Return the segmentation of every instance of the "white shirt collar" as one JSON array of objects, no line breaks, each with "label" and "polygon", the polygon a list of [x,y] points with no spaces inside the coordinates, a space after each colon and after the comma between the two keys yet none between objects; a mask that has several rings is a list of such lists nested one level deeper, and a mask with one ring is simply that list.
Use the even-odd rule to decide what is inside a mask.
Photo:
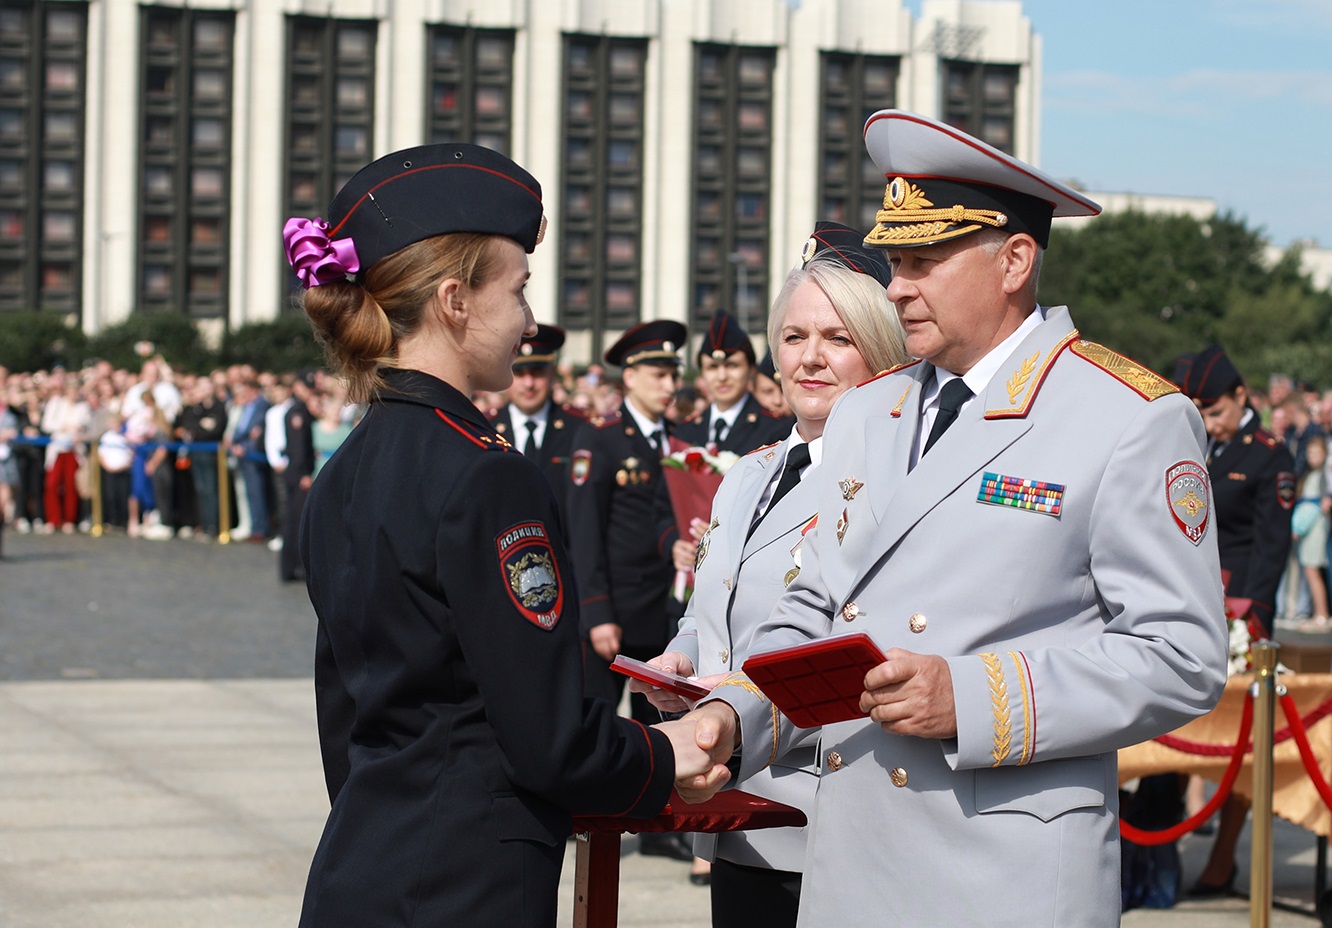
[{"label": "white shirt collar", "polygon": [[649,439],[655,431],[661,430],[664,436],[665,429],[663,420],[654,421],[648,418],[636,408],[631,399],[626,396],[622,408],[627,411],[638,427],[642,435]]},{"label": "white shirt collar", "polygon": [[[1045,309],[1038,304],[1013,333],[979,359],[961,379],[972,392],[973,397],[981,395],[1000,368],[1023,340],[1045,320]],[[933,384],[926,387],[923,403],[927,406],[934,403],[943,384],[958,376],[936,366]]]},{"label": "white shirt collar", "polygon": [[543,430],[547,423],[550,404],[546,403],[532,415],[526,415],[515,405],[510,403],[510,417],[515,433],[522,434],[527,421],[530,420],[536,423],[538,431]]}]

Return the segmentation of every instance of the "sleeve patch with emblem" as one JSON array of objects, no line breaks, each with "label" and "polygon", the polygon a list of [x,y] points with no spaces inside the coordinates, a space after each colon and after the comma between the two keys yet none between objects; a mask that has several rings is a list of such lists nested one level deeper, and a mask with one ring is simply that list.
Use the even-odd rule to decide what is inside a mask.
[{"label": "sleeve patch with emblem", "polygon": [[1210,485],[1207,471],[1198,463],[1191,461],[1181,461],[1167,468],[1165,476],[1167,503],[1175,523],[1184,536],[1195,545],[1199,544],[1206,533],[1210,515]]},{"label": "sleeve patch with emblem", "polygon": [[587,481],[590,471],[592,455],[590,450],[574,450],[572,457],[570,476],[572,483],[576,486],[583,486]]},{"label": "sleeve patch with emblem", "polygon": [[509,528],[496,537],[499,568],[510,597],[520,614],[539,628],[549,631],[555,627],[561,617],[564,593],[554,555],[545,526],[539,522],[524,522]]},{"label": "sleeve patch with emblem", "polygon": [[1292,472],[1282,471],[1277,474],[1275,483],[1277,498],[1279,503],[1283,509],[1288,510],[1292,509],[1296,500],[1297,490],[1296,478]]}]

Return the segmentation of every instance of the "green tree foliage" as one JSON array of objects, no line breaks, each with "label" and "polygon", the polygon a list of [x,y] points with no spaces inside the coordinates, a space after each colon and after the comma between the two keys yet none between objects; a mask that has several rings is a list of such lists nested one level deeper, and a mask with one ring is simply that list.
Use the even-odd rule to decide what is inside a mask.
[{"label": "green tree foliage", "polygon": [[296,316],[285,316],[271,322],[253,323],[240,328],[224,336],[220,359],[222,364],[249,363],[259,369],[277,372],[290,372],[322,366],[322,353],[314,338],[310,325],[303,314]]},{"label": "green tree foliage", "polygon": [[213,354],[203,342],[195,323],[184,315],[172,313],[134,314],[123,321],[107,327],[88,341],[86,357],[109,361],[114,367],[137,371],[144,359],[138,348],[143,343],[150,344],[152,353],[160,355],[174,368],[199,373],[205,372],[213,366]]},{"label": "green tree foliage", "polygon": [[85,351],[85,340],[82,331],[69,325],[62,316],[54,313],[26,312],[0,315],[0,365],[14,372],[26,372],[49,369],[55,366],[78,367],[82,362]]},{"label": "green tree foliage", "polygon": [[1291,250],[1271,269],[1264,262],[1262,236],[1228,213],[1203,222],[1189,217],[1124,212],[1098,218],[1077,229],[1055,229],[1045,260],[1039,298],[1044,305],[1068,304],[1082,333],[1169,376],[1175,356],[1214,344],[1223,346],[1250,382],[1262,386],[1272,372],[1281,371],[1317,384],[1332,386],[1332,294],[1317,290],[1300,269],[1299,251]]}]

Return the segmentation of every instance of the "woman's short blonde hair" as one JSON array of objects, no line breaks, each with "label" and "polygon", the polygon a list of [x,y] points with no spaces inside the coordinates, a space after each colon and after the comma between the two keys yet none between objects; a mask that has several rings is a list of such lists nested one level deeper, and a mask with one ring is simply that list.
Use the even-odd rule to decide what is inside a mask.
[{"label": "woman's short blonde hair", "polygon": [[791,271],[772,306],[768,322],[768,341],[776,350],[790,301],[795,291],[807,281],[813,281],[828,298],[871,371],[878,372],[912,360],[906,350],[903,332],[895,310],[888,300],[883,286],[872,277],[849,269],[835,259],[817,255],[804,266]]}]

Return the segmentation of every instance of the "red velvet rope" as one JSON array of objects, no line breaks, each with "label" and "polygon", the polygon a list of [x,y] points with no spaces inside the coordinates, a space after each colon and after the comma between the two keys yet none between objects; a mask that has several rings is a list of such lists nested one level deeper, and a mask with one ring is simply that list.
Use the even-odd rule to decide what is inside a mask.
[{"label": "red velvet rope", "polygon": [[1299,717],[1297,708],[1292,697],[1287,693],[1280,697],[1281,704],[1289,723],[1307,774],[1318,792],[1322,800],[1328,807],[1332,809],[1332,789],[1328,786],[1311,748],[1307,735],[1305,722]]},{"label": "red velvet rope", "polygon": [[[1154,739],[1158,744],[1186,753],[1202,756],[1225,756],[1231,753],[1232,746],[1192,741],[1167,734]],[[1302,718],[1295,717],[1306,730],[1332,713],[1332,698],[1320,704]],[[1275,731],[1273,742],[1275,746],[1293,737],[1292,726]],[[1252,751],[1253,746],[1250,742],[1246,749],[1246,753]]]},{"label": "red velvet rope", "polygon": [[1174,842],[1209,819],[1229,796],[1245,756],[1252,725],[1254,696],[1246,690],[1238,736],[1235,744],[1231,749],[1231,758],[1221,782],[1212,797],[1198,813],[1170,828],[1159,831],[1145,831],[1128,824],[1120,818],[1120,829],[1121,837],[1140,845],[1159,845]]}]

